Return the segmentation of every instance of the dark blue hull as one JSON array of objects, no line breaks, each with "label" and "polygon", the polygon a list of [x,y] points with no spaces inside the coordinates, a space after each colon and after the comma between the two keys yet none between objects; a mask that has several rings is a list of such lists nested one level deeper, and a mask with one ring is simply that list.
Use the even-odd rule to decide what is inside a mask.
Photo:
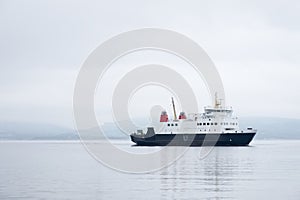
[{"label": "dark blue hull", "polygon": [[256,133],[256,131],[251,132],[243,133],[231,133],[209,134],[158,134],[152,135],[148,137],[134,134],[131,135],[131,140],[139,146],[196,146],[247,146],[252,140]]}]

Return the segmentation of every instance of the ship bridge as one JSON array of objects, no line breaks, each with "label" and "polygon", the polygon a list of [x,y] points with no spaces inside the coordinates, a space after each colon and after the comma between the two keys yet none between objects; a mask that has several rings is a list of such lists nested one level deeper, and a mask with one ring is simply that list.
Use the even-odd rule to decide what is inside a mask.
[{"label": "ship bridge", "polygon": [[215,97],[215,106],[213,107],[205,107],[204,110],[205,111],[204,114],[207,115],[214,115],[221,116],[219,115],[227,116],[231,116],[233,112],[233,111],[232,107],[228,107],[222,106],[222,99],[218,99],[217,94],[216,92]]},{"label": "ship bridge", "polygon": [[205,114],[215,114],[217,113],[230,114],[233,112],[232,107],[205,107],[204,112],[205,110]]}]

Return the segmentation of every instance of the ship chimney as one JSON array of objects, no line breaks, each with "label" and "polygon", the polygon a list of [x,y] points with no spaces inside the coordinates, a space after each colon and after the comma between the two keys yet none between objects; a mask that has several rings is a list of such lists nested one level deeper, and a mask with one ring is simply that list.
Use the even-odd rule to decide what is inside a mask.
[{"label": "ship chimney", "polygon": [[160,122],[168,122],[168,116],[166,111],[162,111],[160,118]]},{"label": "ship chimney", "polygon": [[179,119],[186,119],[186,117],[185,112],[180,112]]}]

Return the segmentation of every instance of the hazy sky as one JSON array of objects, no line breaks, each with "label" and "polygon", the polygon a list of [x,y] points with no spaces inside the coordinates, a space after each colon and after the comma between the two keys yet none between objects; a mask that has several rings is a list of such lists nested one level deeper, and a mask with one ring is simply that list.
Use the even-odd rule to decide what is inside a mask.
[{"label": "hazy sky", "polygon": [[73,127],[72,96],[77,74],[82,64],[87,57],[99,44],[113,36],[122,32],[145,27],[165,28],[179,32],[189,37],[201,45],[212,59],[220,73],[225,89],[228,104],[234,107],[239,116],[269,116],[295,118],[300,118],[300,96],[298,87],[300,86],[300,17],[300,1],[263,1],[259,0],[239,1],[161,1],[157,0],[147,1],[132,0],[122,1],[60,1],[56,0],[46,1],[32,1],[0,0],[0,121],[11,121],[40,122]]}]

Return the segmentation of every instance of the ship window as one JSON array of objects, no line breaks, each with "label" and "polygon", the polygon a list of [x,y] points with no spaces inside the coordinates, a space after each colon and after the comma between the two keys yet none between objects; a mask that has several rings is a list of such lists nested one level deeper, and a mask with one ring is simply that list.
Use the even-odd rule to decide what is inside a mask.
[{"label": "ship window", "polygon": [[202,124],[203,123],[200,123],[200,127]]},{"label": "ship window", "polygon": [[213,123],[210,124],[213,125]]},{"label": "ship window", "polygon": [[178,124],[175,124],[175,126],[178,126]]},{"label": "ship window", "polygon": [[167,125],[170,126],[170,124]]},{"label": "ship window", "polygon": [[174,126],[174,124],[171,124],[171,126]]},{"label": "ship window", "polygon": [[207,123],[203,123],[204,127],[206,124]]},{"label": "ship window", "polygon": [[217,125],[217,123],[214,124]]},{"label": "ship window", "polygon": [[223,123],[220,124],[223,125]]},{"label": "ship window", "polygon": [[211,121],[211,119],[208,120]]}]

